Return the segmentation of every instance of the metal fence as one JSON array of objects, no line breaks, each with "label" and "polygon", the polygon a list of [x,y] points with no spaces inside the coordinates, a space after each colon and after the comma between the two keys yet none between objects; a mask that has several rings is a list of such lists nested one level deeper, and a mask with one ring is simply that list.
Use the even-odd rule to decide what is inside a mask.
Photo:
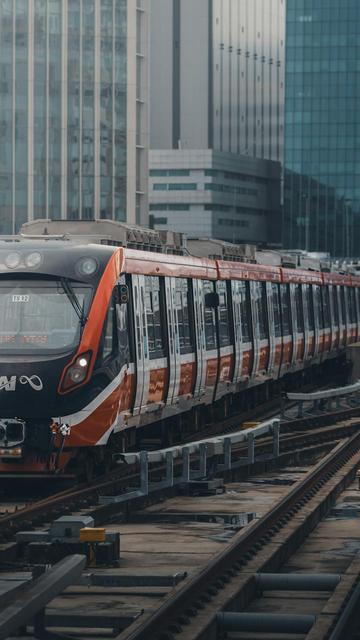
[{"label": "metal fence", "polygon": [[[355,408],[360,405],[360,381],[344,387],[339,387],[331,389],[327,389],[311,393],[287,393],[283,394],[283,399],[281,413],[281,419],[301,418],[307,415],[315,415],[332,412],[338,410]],[[291,409],[292,415],[286,411],[284,400],[292,401],[297,403],[296,409]]]},{"label": "metal fence", "polygon": [[[118,463],[136,464],[140,465],[140,486],[117,496],[100,496],[99,500],[102,505],[113,502],[122,502],[147,495],[151,492],[202,479],[207,478],[209,474],[214,475],[219,472],[234,469],[246,465],[250,465],[260,458],[256,453],[255,442],[260,436],[269,435],[273,436],[272,454],[262,454],[261,459],[276,459],[279,455],[280,419],[276,418],[263,423],[253,428],[244,430],[231,434],[198,441],[193,443],[154,451],[143,451],[132,453],[117,454]],[[165,471],[163,479],[152,482],[150,477],[155,466],[165,465]],[[234,457],[234,446],[240,443],[247,443],[246,457]],[[175,468],[174,461],[179,461]]]}]

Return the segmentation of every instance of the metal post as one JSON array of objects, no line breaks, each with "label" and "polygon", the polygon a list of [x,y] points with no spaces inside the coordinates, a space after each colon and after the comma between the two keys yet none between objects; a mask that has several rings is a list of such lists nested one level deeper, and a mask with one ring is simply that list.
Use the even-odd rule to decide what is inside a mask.
[{"label": "metal post", "polygon": [[189,482],[190,478],[190,454],[189,447],[184,447],[182,451],[183,462],[182,467],[182,480],[187,483]]},{"label": "metal post", "polygon": [[144,495],[148,495],[149,491],[149,474],[148,455],[148,451],[140,451],[140,487],[141,491]]},{"label": "metal post", "polygon": [[278,458],[280,453],[280,426],[279,421],[276,421],[273,426],[273,454],[274,458]]},{"label": "metal post", "polygon": [[231,439],[232,438],[228,437],[224,439],[224,469],[226,470],[230,470],[232,465],[232,446]]},{"label": "metal post", "polygon": [[166,452],[166,486],[169,487],[173,487],[174,483],[173,468],[173,456],[171,451]]},{"label": "metal post", "polygon": [[201,443],[199,447],[199,477],[206,477],[207,465],[207,444],[205,443]]},{"label": "metal post", "polygon": [[248,464],[254,464],[255,460],[255,438],[253,433],[249,433],[248,436]]}]

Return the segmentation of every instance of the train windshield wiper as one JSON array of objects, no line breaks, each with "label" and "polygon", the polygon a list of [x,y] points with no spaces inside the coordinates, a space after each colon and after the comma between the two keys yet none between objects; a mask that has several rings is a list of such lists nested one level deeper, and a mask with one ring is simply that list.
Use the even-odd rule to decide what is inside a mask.
[{"label": "train windshield wiper", "polygon": [[60,278],[60,282],[64,291],[68,298],[77,316],[78,316],[81,327],[83,327],[86,323],[87,319],[84,308],[85,300],[84,300],[82,306],[80,303],[78,298],[75,293],[73,288],[69,281],[64,278]]}]

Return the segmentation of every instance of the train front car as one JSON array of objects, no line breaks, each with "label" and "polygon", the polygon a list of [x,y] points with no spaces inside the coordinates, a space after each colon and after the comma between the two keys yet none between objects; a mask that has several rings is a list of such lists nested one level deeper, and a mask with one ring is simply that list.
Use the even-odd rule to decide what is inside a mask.
[{"label": "train front car", "polygon": [[111,367],[99,367],[99,357],[111,348],[111,333],[113,329],[113,317],[108,314],[116,302],[114,292],[120,292],[118,285],[123,257],[122,249],[97,245],[77,245],[67,241],[22,241],[16,242],[0,242],[0,476],[4,474],[52,473],[62,471],[70,460],[77,458],[84,468],[89,464],[86,452],[101,441],[111,429],[116,419],[114,401],[103,402],[104,391],[114,378]]}]

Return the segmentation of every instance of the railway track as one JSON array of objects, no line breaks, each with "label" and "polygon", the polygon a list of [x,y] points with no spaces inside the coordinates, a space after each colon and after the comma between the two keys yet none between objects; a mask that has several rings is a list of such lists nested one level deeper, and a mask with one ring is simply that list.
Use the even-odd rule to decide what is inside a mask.
[{"label": "railway track", "polygon": [[[23,507],[23,497],[18,505],[14,500],[15,507],[0,516],[0,541],[5,542],[13,537],[16,532],[25,528],[30,529],[43,524],[61,515],[67,514],[79,509],[92,509],[98,523],[105,517],[111,515],[111,506],[98,507],[98,499],[100,495],[120,494],[139,482],[139,472],[136,465],[124,465],[104,476],[96,478],[93,482],[79,485],[56,493],[39,500],[32,500]],[[280,447],[281,459],[285,460],[289,454],[295,455],[297,450],[308,447],[309,451],[326,443],[330,443],[352,434],[356,428],[357,418],[343,418],[357,412],[356,409],[336,413],[339,423],[325,427],[313,427],[309,437],[309,429],[319,419],[305,418],[282,424],[281,431]],[[272,438],[264,437],[258,440],[257,453],[260,457],[265,456],[272,448]],[[247,446],[239,444],[234,449],[235,459],[243,455]],[[221,424],[221,432],[229,433],[236,430],[234,425],[228,425],[226,430]],[[154,469],[154,474],[161,475],[165,467],[160,465]],[[333,414],[323,417],[325,423],[331,422]],[[243,478],[248,474],[248,467],[243,470]],[[152,499],[158,499],[156,493]]]},{"label": "railway track", "polygon": [[[354,478],[360,463],[360,434],[356,433],[351,438],[342,441],[301,480],[268,513],[236,535],[231,543],[201,571],[174,590],[158,609],[142,616],[118,636],[118,640],[206,640],[219,640],[225,636],[219,612],[245,610],[256,594],[256,578],[258,574],[279,572],[282,566],[306,538],[335,502],[336,498]],[[308,636],[315,638],[331,638],[331,632],[341,618],[341,612],[349,592],[356,587],[358,573],[352,572],[343,584],[337,601],[338,609],[334,614],[317,622],[318,635]],[[239,624],[238,629],[247,629]]]},{"label": "railway track", "polygon": [[[87,608],[98,598],[100,608],[112,607],[109,619],[114,620],[114,628],[120,631],[119,618],[126,629],[117,637],[122,640],[217,639],[223,638],[216,613],[227,609],[228,602],[241,602],[242,608],[247,607],[256,594],[256,574],[271,571],[278,571],[281,566],[329,508],[340,491],[353,476],[360,461],[360,436],[357,432],[359,420],[351,419],[326,428],[304,429],[282,435],[278,465],[283,465],[324,455],[336,444],[336,448],[302,479],[305,468],[288,472],[284,469],[257,478],[253,474],[270,467],[266,464],[251,467],[252,480],[239,484],[240,496],[246,494],[250,486],[257,488],[257,495],[265,495],[268,482],[284,495],[281,501],[271,499],[270,511],[255,520],[236,534],[236,527],[224,528],[219,535],[218,525],[203,525],[215,528],[213,535],[210,530],[206,535],[212,539],[216,531],[222,546],[229,535],[231,539],[222,553],[211,559],[198,574],[184,580],[186,573],[183,569],[178,587],[167,589],[163,587],[150,593],[150,600],[160,596],[159,606],[144,607],[144,614],[128,615],[120,614],[121,603],[129,593],[124,589],[109,595],[109,589],[92,593]],[[124,477],[124,469],[98,480],[91,486],[67,490],[0,518],[0,533],[3,542],[11,541],[16,531],[43,526],[59,516],[76,512],[91,514],[96,523],[119,528],[126,539],[138,538],[137,528],[155,518],[165,519],[166,544],[172,546],[172,536],[166,522],[175,518],[173,534],[180,526],[185,514],[153,512],[165,500],[176,500],[177,491],[161,492],[131,505],[98,505],[98,496],[121,490],[137,479],[136,469],[132,467]],[[81,613],[81,604],[88,590],[78,586],[64,596],[59,609],[50,609],[47,619],[52,627],[64,614],[70,621],[85,619],[88,612]],[[265,454],[273,443],[264,437],[259,443],[257,451]],[[218,509],[224,504],[222,496],[218,496],[217,509],[209,521],[218,522]],[[227,509],[234,509],[234,495],[231,483]],[[250,469],[235,470],[239,477],[247,478]],[[73,597],[74,616],[65,614],[72,602]],[[1,565],[6,566],[6,545],[4,554],[0,554]],[[129,599],[140,595],[143,589],[137,587]],[[230,483],[235,481],[234,470],[228,473]],[[242,444],[234,454],[242,456]],[[98,618],[95,610],[92,614],[96,626]],[[203,507],[191,507],[201,514]],[[21,570],[21,564],[13,566],[13,570]],[[189,534],[189,529],[185,528],[185,536]],[[122,522],[135,524],[118,525]],[[194,518],[188,513],[185,518]],[[80,635],[87,640],[89,635]],[[155,537],[158,532],[155,525]]]}]

